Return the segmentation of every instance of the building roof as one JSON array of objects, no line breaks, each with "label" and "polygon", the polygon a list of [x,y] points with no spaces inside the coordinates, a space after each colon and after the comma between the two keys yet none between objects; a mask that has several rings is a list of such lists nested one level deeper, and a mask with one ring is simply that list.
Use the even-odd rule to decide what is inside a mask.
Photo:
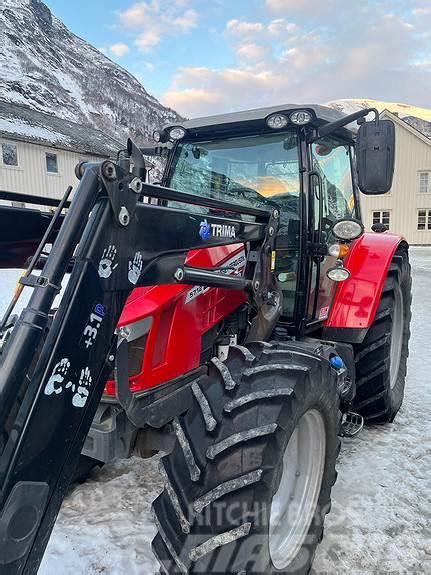
[{"label": "building roof", "polygon": [[96,129],[33,110],[24,106],[0,101],[0,136],[22,141],[83,153],[106,157],[113,155],[124,146],[111,137]]},{"label": "building roof", "polygon": [[386,109],[379,115],[383,120],[384,118],[392,120],[395,124],[405,129],[425,143],[431,146],[431,139],[427,137],[427,136],[404,120],[397,115],[393,113]]}]

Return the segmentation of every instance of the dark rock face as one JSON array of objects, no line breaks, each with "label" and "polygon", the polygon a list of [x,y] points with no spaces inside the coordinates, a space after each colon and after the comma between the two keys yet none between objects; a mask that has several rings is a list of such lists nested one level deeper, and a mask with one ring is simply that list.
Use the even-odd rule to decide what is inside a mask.
[{"label": "dark rock face", "polygon": [[36,19],[41,27],[48,31],[52,26],[52,15],[49,9],[44,3],[39,0],[30,0],[30,6]]},{"label": "dark rock face", "polygon": [[139,143],[148,142],[153,131],[165,123],[180,120],[177,113],[161,105],[157,99],[148,94],[144,88],[132,75],[105,56],[95,48],[68,30],[61,21],[56,18],[41,0],[3,0],[0,4],[0,28],[2,35],[0,42],[0,99],[4,101],[24,105],[33,109],[96,128],[123,143],[129,135]]}]

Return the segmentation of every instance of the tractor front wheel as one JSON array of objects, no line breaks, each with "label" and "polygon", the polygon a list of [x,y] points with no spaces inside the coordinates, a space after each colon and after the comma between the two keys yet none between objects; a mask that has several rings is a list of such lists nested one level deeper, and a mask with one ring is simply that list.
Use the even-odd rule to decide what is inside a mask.
[{"label": "tractor front wheel", "polygon": [[379,423],[392,422],[401,406],[403,399],[407,368],[408,346],[410,334],[411,304],[411,273],[407,248],[401,246],[395,254],[391,263],[374,320],[362,344],[355,346],[356,378],[357,391],[354,403],[356,409],[369,423]]},{"label": "tractor front wheel", "polygon": [[335,463],[339,450],[339,404],[334,376],[328,362],[314,356],[293,352],[284,344],[255,343],[246,348],[233,346],[225,363],[213,358],[208,374],[193,384],[194,403],[188,412],[173,423],[178,438],[173,452],[161,460],[160,472],[165,484],[164,492],[155,500],[153,507],[158,534],[153,542],[153,549],[162,567],[161,573],[261,574],[284,573],[305,574],[309,572],[316,548],[322,537],[324,518],[330,507],[330,493],[336,477]]}]

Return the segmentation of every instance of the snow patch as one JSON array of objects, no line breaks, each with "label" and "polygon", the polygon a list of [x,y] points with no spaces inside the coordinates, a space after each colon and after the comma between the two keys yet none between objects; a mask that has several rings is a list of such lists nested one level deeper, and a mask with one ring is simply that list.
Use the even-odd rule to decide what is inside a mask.
[{"label": "snow patch", "polygon": [[55,144],[69,144],[70,140],[67,136],[54,132],[42,127],[31,125],[19,119],[8,119],[0,118],[0,132],[9,133],[12,135],[17,134],[45,141],[49,141]]}]

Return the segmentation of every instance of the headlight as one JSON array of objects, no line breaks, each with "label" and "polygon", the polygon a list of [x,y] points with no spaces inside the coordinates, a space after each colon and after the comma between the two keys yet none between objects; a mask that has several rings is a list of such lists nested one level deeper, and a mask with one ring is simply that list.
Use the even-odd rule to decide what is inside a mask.
[{"label": "headlight", "polygon": [[337,239],[348,240],[353,240],[357,238],[363,234],[364,230],[362,223],[357,220],[351,219],[344,219],[336,221],[332,228],[332,232]]},{"label": "headlight", "polygon": [[337,282],[341,282],[347,280],[350,276],[350,271],[343,267],[332,267],[334,268],[330,268],[327,272],[327,277],[333,281]]},{"label": "headlight", "polygon": [[186,134],[186,130],[179,126],[178,127],[174,127],[169,130],[169,136],[171,140],[179,140],[183,138]]},{"label": "headlight", "polygon": [[312,118],[312,115],[306,110],[298,110],[290,114],[290,121],[295,124],[298,125],[302,125],[306,124],[310,122]]},{"label": "headlight", "polygon": [[285,127],[288,123],[288,117],[285,115],[280,113],[276,113],[271,115],[266,119],[266,122],[267,126],[273,129],[281,129]]}]

